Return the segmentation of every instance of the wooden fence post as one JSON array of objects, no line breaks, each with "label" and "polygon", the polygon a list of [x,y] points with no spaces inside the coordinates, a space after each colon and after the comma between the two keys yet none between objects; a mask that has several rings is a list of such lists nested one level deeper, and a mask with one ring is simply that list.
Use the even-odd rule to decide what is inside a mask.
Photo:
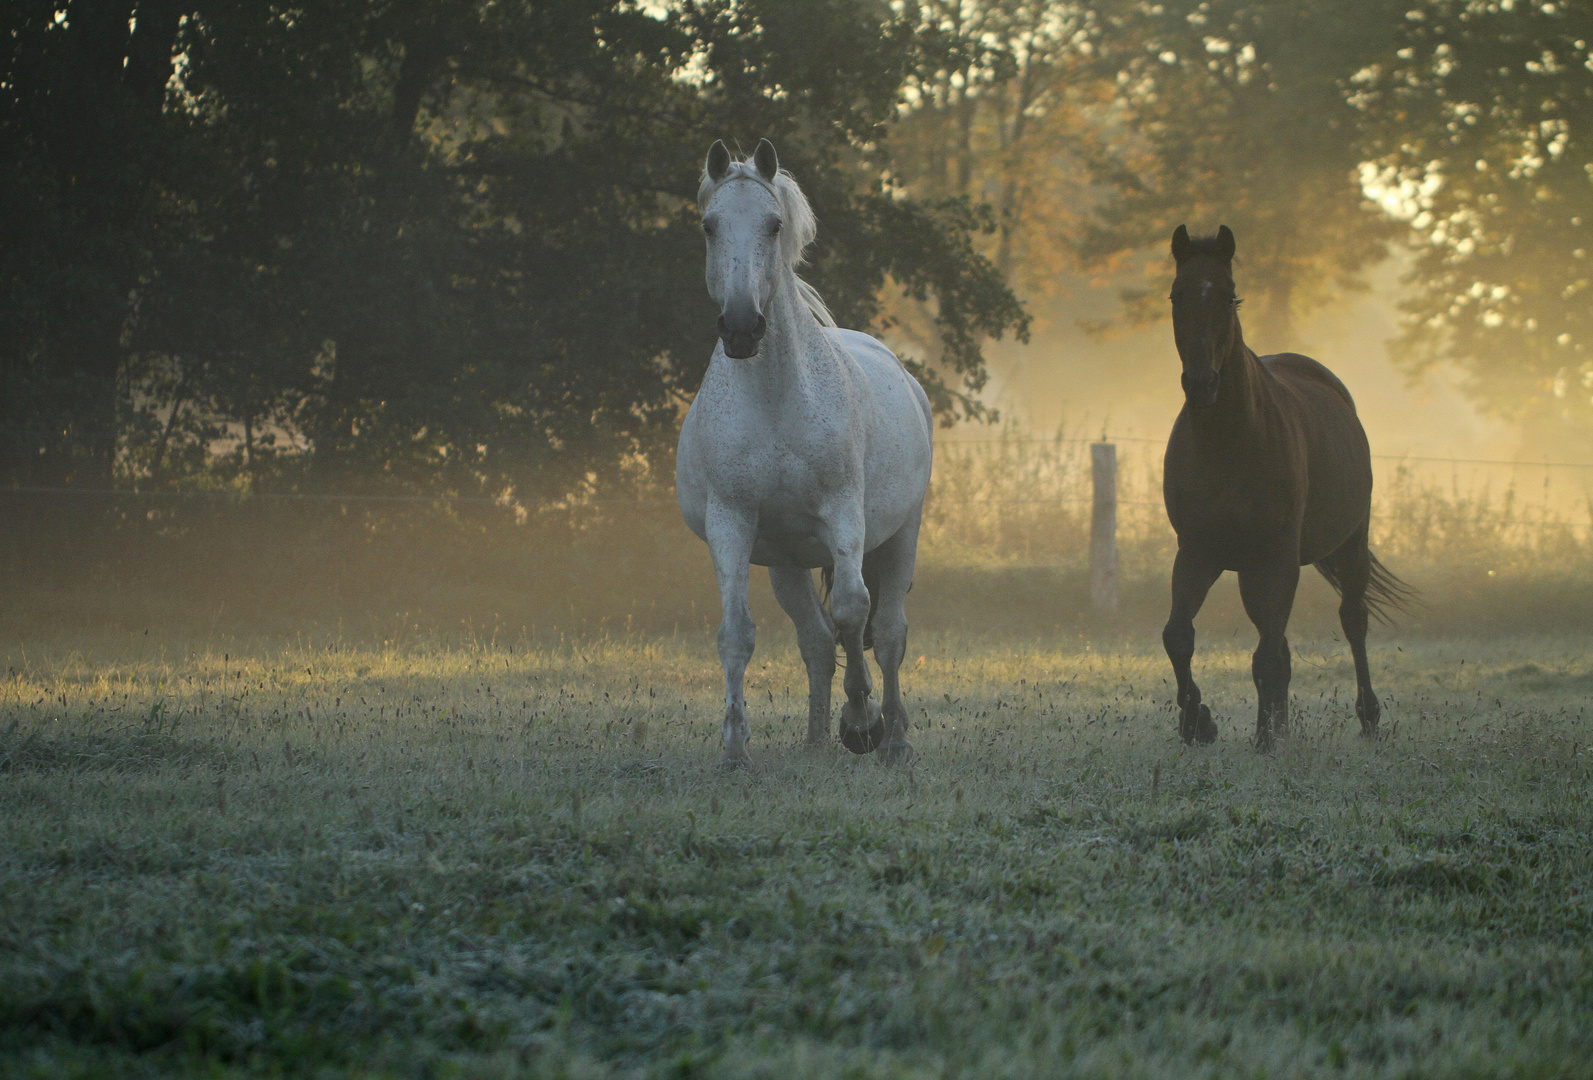
[{"label": "wooden fence post", "polygon": [[1090,595],[1092,606],[1096,611],[1115,612],[1118,608],[1118,563],[1116,539],[1117,499],[1116,486],[1117,468],[1115,444],[1102,442],[1091,444],[1093,498],[1090,543]]}]

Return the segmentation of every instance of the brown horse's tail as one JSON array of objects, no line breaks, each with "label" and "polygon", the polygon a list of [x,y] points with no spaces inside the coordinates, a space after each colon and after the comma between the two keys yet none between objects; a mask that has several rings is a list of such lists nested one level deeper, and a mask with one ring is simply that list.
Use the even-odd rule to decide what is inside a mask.
[{"label": "brown horse's tail", "polygon": [[1366,599],[1369,612],[1384,624],[1392,624],[1392,612],[1411,614],[1420,603],[1419,591],[1392,573],[1369,550],[1370,576]]},{"label": "brown horse's tail", "polygon": [[[1393,574],[1368,550],[1367,554],[1370,566],[1368,586],[1365,595],[1365,602],[1368,612],[1381,623],[1391,626],[1394,612],[1409,614],[1421,603],[1418,590]],[[1336,569],[1327,561],[1316,563],[1316,568],[1334,589],[1342,595],[1342,585]]]}]

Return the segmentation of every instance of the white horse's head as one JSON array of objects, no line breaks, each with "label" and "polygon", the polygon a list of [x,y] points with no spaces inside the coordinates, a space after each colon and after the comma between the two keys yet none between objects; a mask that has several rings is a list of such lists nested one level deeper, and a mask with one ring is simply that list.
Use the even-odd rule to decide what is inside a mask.
[{"label": "white horse's head", "polygon": [[[785,275],[801,262],[803,252],[816,236],[816,223],[806,199],[790,174],[780,170],[774,146],[766,138],[759,143],[750,160],[734,161],[724,143],[716,140],[708,154],[697,197],[707,244],[706,279],[709,293],[721,306],[718,329],[727,356],[740,360],[755,356],[768,325],[764,313]],[[833,325],[817,296],[799,283],[799,291],[821,321]]]}]

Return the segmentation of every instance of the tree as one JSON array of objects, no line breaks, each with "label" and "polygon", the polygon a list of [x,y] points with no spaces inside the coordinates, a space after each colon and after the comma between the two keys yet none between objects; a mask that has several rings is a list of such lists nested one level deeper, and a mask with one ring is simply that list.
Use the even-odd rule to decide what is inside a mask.
[{"label": "tree", "polygon": [[1413,290],[1399,347],[1399,359],[1414,376],[1443,361],[1456,364],[1469,375],[1467,389],[1477,402],[1495,415],[1535,423],[1546,440],[1571,435],[1586,443],[1593,411],[1593,316],[1588,303],[1593,276],[1588,264],[1593,237],[1593,11],[1587,3],[1443,2],[1412,4],[1384,58],[1361,69],[1354,81],[1370,144],[1365,188],[1397,219],[1410,224],[1417,256],[1407,283]]},{"label": "tree", "polygon": [[[714,341],[693,198],[701,157],[714,137],[773,137],[817,205],[823,238],[812,274],[838,313],[863,322],[875,315],[886,279],[934,298],[947,383],[922,368],[943,409],[966,406],[982,375],[981,338],[1023,328],[1024,314],[968,237],[981,222],[955,208],[894,200],[866,170],[866,144],[877,139],[923,46],[909,21],[868,0],[686,0],[658,14],[619,0],[335,0],[289,8],[266,0],[186,0],[179,4],[71,0],[58,20],[50,4],[7,10],[12,33],[0,103],[0,203],[8,212],[0,242],[0,325],[22,331],[0,342],[8,406],[3,418],[7,471],[13,481],[82,481],[71,469],[40,470],[39,458],[93,459],[99,478],[157,479],[180,462],[198,462],[214,481],[525,493],[570,491],[669,452],[674,427]],[[60,88],[77,86],[85,43],[101,41],[105,89],[66,115]],[[87,172],[50,142],[62,125],[97,156]],[[137,124],[117,121],[123,97],[139,106]],[[45,272],[57,249],[75,253],[62,272]],[[170,38],[141,38],[158,13]],[[116,131],[102,143],[73,124]],[[96,352],[75,342],[91,326]],[[93,385],[93,405],[70,390]]]},{"label": "tree", "polygon": [[1098,27],[1090,6],[1019,0],[929,0],[918,8],[931,60],[910,78],[904,114],[891,130],[889,146],[893,176],[915,194],[926,199],[961,198],[991,206],[997,225],[991,241],[983,246],[1000,272],[1027,296],[1053,292],[1062,266],[1071,262],[1070,238],[1088,211],[1080,197],[1089,184],[1080,150],[1093,121],[1090,115],[1112,86],[1092,70]]},{"label": "tree", "polygon": [[173,207],[166,195],[184,158],[163,107],[182,7],[174,0],[117,3],[113,0],[73,0],[70,19],[60,16],[58,3],[18,0],[0,14],[0,339],[0,455],[10,478],[42,482],[108,483],[115,455],[125,334],[142,268],[163,244]]},{"label": "tree", "polygon": [[[1292,348],[1295,319],[1361,285],[1360,272],[1386,257],[1401,229],[1368,210],[1357,180],[1361,148],[1356,112],[1347,104],[1352,74],[1385,52],[1391,5],[1379,0],[1177,0],[1167,3],[1126,3],[1103,13],[1101,63],[1119,85],[1116,108],[1098,128],[1094,166],[1104,193],[1080,251],[1093,264],[1106,266],[1147,250],[1160,253],[1178,223],[1197,231],[1227,224],[1238,234],[1243,289],[1251,299],[1251,338],[1268,352]],[[1150,263],[1156,284],[1129,296],[1131,318],[1159,318],[1164,309],[1165,262]]]}]

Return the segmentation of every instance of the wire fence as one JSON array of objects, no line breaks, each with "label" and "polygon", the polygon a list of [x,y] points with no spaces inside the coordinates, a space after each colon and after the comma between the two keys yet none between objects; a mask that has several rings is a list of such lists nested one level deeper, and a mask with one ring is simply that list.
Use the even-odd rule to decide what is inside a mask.
[{"label": "wire fence", "polygon": [[[1124,435],[1093,438],[1010,433],[940,439],[923,533],[926,555],[956,561],[1000,562],[1082,569],[1089,548],[1092,489],[1089,446],[1104,441],[1117,445],[1116,530],[1123,575],[1163,572],[1176,543],[1160,498],[1163,440]],[[1545,461],[1374,454],[1373,540],[1380,552],[1419,561],[1509,568],[1545,561],[1593,561],[1593,462]],[[675,499],[666,487],[531,500],[475,493],[264,491],[203,488],[93,488],[32,486],[0,489],[0,495],[42,521],[71,504],[113,506],[130,526],[147,532],[189,519],[244,528],[247,522],[303,506],[299,520],[312,523],[367,506],[366,516],[390,512],[419,520],[433,508],[457,508],[483,520],[609,521],[621,529],[657,533],[666,528]],[[282,528],[285,543],[295,534]]]},{"label": "wire fence", "polygon": [[[1449,499],[1509,500],[1517,510],[1505,523],[1515,526],[1586,530],[1593,529],[1593,462],[1541,461],[1397,454],[1373,454],[1375,493],[1407,491],[1414,485],[1430,489],[1441,486]],[[1050,458],[1076,482],[1089,476],[1083,448],[1101,442],[1120,445],[1119,455],[1132,485],[1134,472],[1139,473],[1138,497],[1118,498],[1118,506],[1160,508],[1161,452],[1167,440],[1144,437],[1107,435],[1100,438],[1047,438],[1043,436],[1015,435],[983,438],[956,438],[942,441],[936,448],[943,466],[950,455],[1030,454],[1030,448],[1051,448]],[[1059,492],[1046,498],[1003,497],[958,500],[996,505],[1090,504],[1089,492]],[[1393,520],[1402,515],[1374,511],[1374,519]],[[1536,473],[1543,473],[1542,483],[1526,483]],[[1067,479],[1057,475],[1052,482],[1068,488]],[[1554,479],[1571,474],[1575,479]]]},{"label": "wire fence", "polygon": [[[520,505],[555,507],[599,505],[673,505],[673,497],[598,497],[580,496],[528,501],[504,496],[346,492],[257,491],[242,489],[187,488],[89,488],[74,486],[8,486],[0,491],[12,495],[113,499],[257,501],[432,505],[445,504],[509,507]],[[1487,467],[1495,474],[1483,480],[1502,479],[1506,489],[1518,483],[1519,473],[1537,470],[1573,470],[1593,475],[1593,462],[1539,461],[1380,454],[1373,454],[1371,459],[1390,469],[1442,466],[1454,470],[1461,466]],[[1166,439],[1106,435],[1099,438],[1050,438],[1042,436],[1014,435],[983,438],[952,438],[937,443],[937,455],[966,453],[969,449],[989,454],[988,448],[1081,448],[1097,443],[1163,448]],[[1090,495],[1057,495],[1042,498],[974,497],[949,500],[960,505],[1020,505],[1089,504]],[[1593,482],[1583,484],[1574,492],[1580,504],[1593,510]],[[1052,469],[1075,467],[1077,454],[1059,453],[1052,455]],[[1162,507],[1160,498],[1118,499],[1118,505]],[[1557,516],[1540,523],[1557,526],[1593,527],[1593,519],[1569,522]],[[1468,491],[1476,489],[1477,476],[1467,477]],[[1513,524],[1535,524],[1534,520],[1517,518]],[[1159,456],[1155,463],[1159,487]]]},{"label": "wire fence", "polygon": [[[1163,439],[1107,435],[1102,439],[1014,434],[941,441],[926,519],[925,540],[929,550],[958,561],[995,560],[1083,569],[1089,545],[1092,492],[1089,446],[1103,441],[1117,445],[1116,530],[1122,576],[1162,575],[1177,545],[1161,497]],[[1403,563],[1475,568],[1481,574],[1545,567],[1593,566],[1593,463],[1375,454],[1372,541],[1381,555]]]}]

